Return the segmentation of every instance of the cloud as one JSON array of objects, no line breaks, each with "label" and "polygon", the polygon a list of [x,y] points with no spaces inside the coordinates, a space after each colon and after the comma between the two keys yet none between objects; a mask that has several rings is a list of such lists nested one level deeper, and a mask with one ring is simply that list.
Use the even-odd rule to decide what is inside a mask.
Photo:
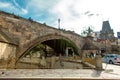
[{"label": "cloud", "polygon": [[29,13],[28,12],[27,10],[22,8],[21,11],[25,14]]},{"label": "cloud", "polygon": [[12,5],[10,3],[2,2],[0,2],[0,8],[4,8],[9,7]]},{"label": "cloud", "polygon": [[[119,27],[120,23],[119,25],[120,14],[119,16],[120,13],[119,8],[120,7],[119,3],[120,1],[118,0],[114,1],[116,0],[59,0],[61,1],[57,4],[56,4],[52,10],[52,12],[60,18],[61,18],[61,28],[64,28],[70,30],[76,30],[74,31],[80,34],[82,29],[84,28],[82,27],[87,27],[91,25],[95,28],[95,31],[100,31],[102,28],[102,24],[103,20],[109,20],[111,25],[113,25],[110,27],[114,28],[115,33],[118,29],[116,28]],[[55,27],[56,26],[58,25],[57,20],[55,25],[54,23]],[[85,14],[86,12],[88,13],[86,14]],[[86,11],[90,11],[88,12]]]},{"label": "cloud", "polygon": [[21,8],[17,2],[15,1],[17,0],[12,0],[15,6],[19,8]]},{"label": "cloud", "polygon": [[15,1],[16,0],[13,0],[15,4],[14,6],[12,3],[8,2],[0,2],[0,9],[1,9],[8,12],[13,13],[15,13],[17,15],[24,15],[28,13],[29,12],[25,9],[20,7]]},{"label": "cloud", "polygon": [[[55,6],[54,7],[52,11],[57,15],[58,15],[61,20],[61,28],[63,28],[69,30],[73,30],[78,33],[80,34],[83,26],[84,27],[86,26],[84,25],[89,25],[88,22],[89,21],[88,17],[82,15],[82,13],[85,11],[80,10],[80,6],[79,5],[81,4],[77,4],[81,2],[80,0],[68,0],[70,1],[66,0],[61,0],[61,2],[60,2]],[[57,27],[57,23],[56,21],[56,25]]]},{"label": "cloud", "polygon": [[22,11],[20,12],[22,13],[18,13],[24,15],[28,13],[27,9],[22,8],[16,1],[17,0],[12,0],[14,4],[14,8],[16,11],[21,10],[18,12]]},{"label": "cloud", "polygon": [[[118,0],[27,0],[23,6],[23,2],[20,1],[15,0],[11,0],[11,2],[1,2],[0,0],[0,8],[8,11],[12,13],[19,14],[20,16],[31,17],[35,20],[39,22],[46,23],[46,24],[57,28],[58,26],[58,21],[57,21],[60,17],[61,21],[61,28],[63,28],[69,30],[73,30],[78,33],[80,34],[83,29],[83,27],[87,27],[91,25],[94,27],[95,27],[95,31],[100,31],[102,27],[102,21],[107,19],[108,20],[110,21],[110,24],[113,29],[114,27],[115,32],[118,31],[117,26],[118,28],[120,24],[119,23],[120,15],[119,7],[120,7],[119,3],[120,1]],[[20,2],[22,3],[20,4],[19,2]],[[24,9],[23,7],[24,5]]]},{"label": "cloud", "polygon": [[51,10],[51,9],[54,5],[55,4],[59,1],[57,0],[46,0],[48,1],[42,0],[29,0],[27,4],[26,10],[27,8],[27,10],[31,10],[35,13],[39,13],[38,12],[40,13],[40,11],[47,11]]},{"label": "cloud", "polygon": [[28,15],[28,17],[32,17],[34,21],[35,20],[38,22],[44,23],[44,22],[48,25],[53,26],[55,20],[57,15],[53,13],[52,14],[52,9],[54,6],[56,4],[60,1],[58,0],[45,0],[47,1],[43,0],[29,0],[26,5],[27,5],[26,8],[29,12]]},{"label": "cloud", "polygon": [[10,12],[12,12],[17,15],[22,15],[20,16],[25,15],[29,12],[25,9],[23,8],[20,9],[14,6],[11,6],[11,8],[9,8]]}]

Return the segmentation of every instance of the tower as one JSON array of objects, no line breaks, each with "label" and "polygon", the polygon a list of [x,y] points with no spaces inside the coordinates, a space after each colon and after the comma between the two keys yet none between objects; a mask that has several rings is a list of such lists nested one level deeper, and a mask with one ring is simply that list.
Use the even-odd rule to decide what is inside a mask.
[{"label": "tower", "polygon": [[109,23],[109,21],[103,21],[102,28],[102,30],[100,32],[100,37],[105,40],[108,39],[109,40],[113,40],[114,36],[113,28],[112,30],[111,27]]}]

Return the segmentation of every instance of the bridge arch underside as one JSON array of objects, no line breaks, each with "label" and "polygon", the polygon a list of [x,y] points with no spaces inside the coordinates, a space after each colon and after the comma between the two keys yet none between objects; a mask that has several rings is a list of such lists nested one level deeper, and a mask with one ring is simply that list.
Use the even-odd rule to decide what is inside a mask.
[{"label": "bridge arch underside", "polygon": [[79,49],[76,45],[74,41],[72,41],[66,37],[59,35],[49,35],[41,37],[40,37],[34,40],[32,40],[34,41],[30,43],[28,47],[21,55],[18,59],[18,61],[28,52],[32,49],[39,44],[47,45],[48,46],[52,48],[57,54],[58,56],[60,54],[65,55],[65,51],[66,47],[72,47],[73,51],[76,55],[80,55],[79,54],[78,50],[79,52],[78,48]]}]

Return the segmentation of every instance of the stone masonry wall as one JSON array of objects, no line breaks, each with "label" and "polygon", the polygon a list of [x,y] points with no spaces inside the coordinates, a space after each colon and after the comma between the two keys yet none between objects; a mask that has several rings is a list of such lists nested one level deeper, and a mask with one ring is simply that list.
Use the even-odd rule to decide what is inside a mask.
[{"label": "stone masonry wall", "polygon": [[[10,37],[15,41],[18,43],[17,56],[18,57],[19,57],[29,48],[38,42],[43,38],[45,39],[43,41],[47,40],[52,37],[53,38],[55,39],[59,37],[60,39],[61,38],[66,39],[70,41],[75,44],[75,45],[78,49],[79,54],[81,50],[81,46],[82,47],[84,43],[84,39],[79,35],[73,32],[60,30],[53,28],[44,24],[42,24],[32,21],[25,19],[22,18],[14,15],[2,12],[0,12],[0,23],[1,27],[0,28],[6,35]],[[35,43],[32,45],[30,44]],[[60,37],[58,36],[62,36]]]}]

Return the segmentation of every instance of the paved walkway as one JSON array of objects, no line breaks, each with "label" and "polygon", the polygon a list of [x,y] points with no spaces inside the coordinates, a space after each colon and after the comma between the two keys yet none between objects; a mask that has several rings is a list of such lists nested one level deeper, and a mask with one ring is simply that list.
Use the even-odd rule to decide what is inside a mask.
[{"label": "paved walkway", "polygon": [[13,69],[15,70],[9,69],[8,70],[2,69],[0,71],[0,78],[38,78],[47,79],[45,78],[49,79],[47,78],[51,79],[55,78],[60,79],[69,78],[74,79],[72,78],[81,79],[120,79],[120,66],[113,65],[107,64],[108,65],[104,64],[103,63],[103,67],[106,69],[103,71],[97,71],[93,69],[15,69],[17,70]]}]

